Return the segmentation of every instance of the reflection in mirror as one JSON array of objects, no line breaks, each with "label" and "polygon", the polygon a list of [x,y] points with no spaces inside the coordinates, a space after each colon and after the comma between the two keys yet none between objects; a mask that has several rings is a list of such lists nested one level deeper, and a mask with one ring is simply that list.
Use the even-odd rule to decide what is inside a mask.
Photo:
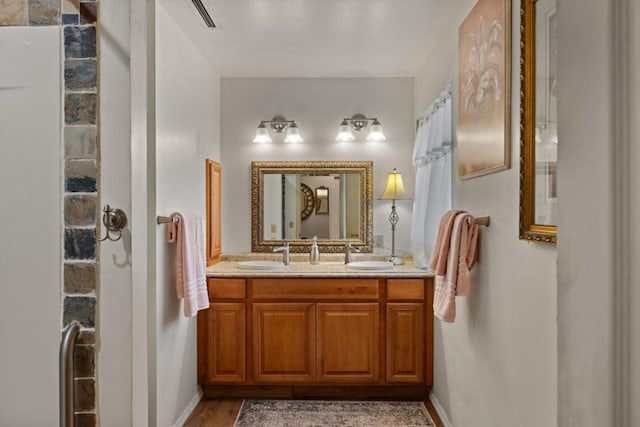
[{"label": "reflection in mirror", "polygon": [[522,4],[522,17],[521,36],[523,41],[521,53],[522,72],[521,109],[521,160],[520,239],[556,243],[557,196],[557,155],[558,141],[557,118],[557,0],[524,0]]},{"label": "reflection in mirror", "polygon": [[371,193],[372,189],[372,162],[252,162],[252,250],[256,252],[271,251],[273,246],[280,245],[284,239],[290,242],[292,252],[305,252],[309,248],[311,238],[317,236],[321,250],[327,252],[337,252],[342,250],[346,241],[362,247],[364,251],[371,251],[372,227]]},{"label": "reflection in mirror", "polygon": [[[264,239],[310,239],[315,236],[319,239],[360,239],[359,219],[360,207],[360,177],[358,173],[316,175],[264,173],[264,188],[265,196],[263,212],[264,218]],[[330,194],[336,196],[332,204],[329,198]],[[316,186],[315,193],[310,189]]]},{"label": "reflection in mirror", "polygon": [[[316,214],[329,214],[329,187],[321,186],[315,189],[316,201]],[[334,176],[334,179],[340,180],[343,179],[347,179],[348,175],[344,174],[343,176]],[[334,216],[336,211],[334,207]],[[347,199],[349,196],[347,193]],[[343,200],[340,197],[339,200]]]}]

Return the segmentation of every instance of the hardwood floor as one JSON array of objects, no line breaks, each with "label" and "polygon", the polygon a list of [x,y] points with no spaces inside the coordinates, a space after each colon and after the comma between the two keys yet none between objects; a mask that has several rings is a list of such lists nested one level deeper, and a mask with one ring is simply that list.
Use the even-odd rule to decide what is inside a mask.
[{"label": "hardwood floor", "polygon": [[[183,427],[232,427],[242,404],[242,399],[216,399],[203,397]],[[430,401],[426,400],[424,403],[428,411],[435,423],[436,427],[444,427],[441,420]]]},{"label": "hardwood floor", "polygon": [[213,399],[205,397],[204,396],[184,425],[184,427],[232,427],[242,404],[242,399]]}]

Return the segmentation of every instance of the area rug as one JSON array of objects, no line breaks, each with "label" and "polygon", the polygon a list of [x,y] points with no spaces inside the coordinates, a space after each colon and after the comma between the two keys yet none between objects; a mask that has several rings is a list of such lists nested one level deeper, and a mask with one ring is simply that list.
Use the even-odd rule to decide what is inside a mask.
[{"label": "area rug", "polygon": [[435,426],[425,407],[422,402],[370,401],[328,401],[306,400],[244,400],[237,418],[234,427],[331,427],[335,426],[358,427],[402,427]]}]

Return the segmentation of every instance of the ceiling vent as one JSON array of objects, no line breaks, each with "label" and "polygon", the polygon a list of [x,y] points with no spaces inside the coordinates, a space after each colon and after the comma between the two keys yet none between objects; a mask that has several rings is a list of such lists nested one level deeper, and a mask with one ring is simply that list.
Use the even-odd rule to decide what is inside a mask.
[{"label": "ceiling vent", "polygon": [[218,27],[213,20],[211,16],[204,5],[201,0],[191,0],[193,4],[203,20],[207,27],[214,29]]}]

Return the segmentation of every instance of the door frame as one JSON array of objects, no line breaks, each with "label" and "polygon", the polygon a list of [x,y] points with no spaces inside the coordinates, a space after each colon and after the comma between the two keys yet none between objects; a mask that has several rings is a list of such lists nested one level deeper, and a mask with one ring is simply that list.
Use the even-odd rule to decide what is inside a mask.
[{"label": "door frame", "polygon": [[155,373],[155,274],[156,269],[155,254],[155,142],[156,138],[155,87],[155,33],[156,7],[155,0],[130,1],[131,66],[131,193],[132,321],[132,425],[142,427],[156,424]]},{"label": "door frame", "polygon": [[640,20],[640,2],[636,0],[615,0],[613,4],[613,65],[614,81],[613,85],[614,155],[614,254],[614,287],[614,379],[613,402],[615,426],[628,427],[640,424],[640,411],[634,403],[640,398],[640,304],[640,291],[637,285],[640,280],[640,268],[635,261],[640,253],[640,235],[637,220],[640,216],[640,174],[635,166],[640,159],[640,151],[637,146],[640,130],[637,120],[640,109],[640,80],[636,77],[640,71],[640,32],[637,25]]}]

